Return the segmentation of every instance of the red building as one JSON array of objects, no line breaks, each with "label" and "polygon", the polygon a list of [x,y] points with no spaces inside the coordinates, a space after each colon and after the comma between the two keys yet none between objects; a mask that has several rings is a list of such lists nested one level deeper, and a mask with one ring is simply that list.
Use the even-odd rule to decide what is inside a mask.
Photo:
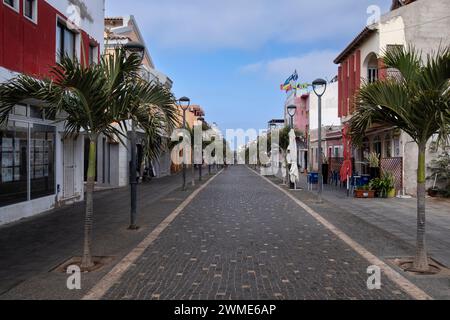
[{"label": "red building", "polygon": [[[63,202],[71,202],[83,199],[83,140],[80,136],[76,139],[64,137],[62,124],[46,117],[45,113],[38,107],[40,102],[30,100],[16,106],[13,110],[6,125],[0,131],[0,225],[48,210]],[[0,0],[0,82],[4,82],[22,73],[39,78],[48,77],[50,69],[63,54],[73,58],[77,58],[85,64],[97,62],[103,47],[104,17],[104,0],[85,1],[77,0]]]}]

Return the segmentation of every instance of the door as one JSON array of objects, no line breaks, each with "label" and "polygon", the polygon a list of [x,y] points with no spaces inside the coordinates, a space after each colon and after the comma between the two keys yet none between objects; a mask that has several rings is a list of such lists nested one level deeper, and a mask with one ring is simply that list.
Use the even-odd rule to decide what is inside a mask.
[{"label": "door", "polygon": [[63,141],[64,146],[63,149],[63,157],[64,175],[64,179],[63,198],[66,199],[74,197],[75,193],[75,154],[74,150],[75,146],[74,140],[69,138]]}]

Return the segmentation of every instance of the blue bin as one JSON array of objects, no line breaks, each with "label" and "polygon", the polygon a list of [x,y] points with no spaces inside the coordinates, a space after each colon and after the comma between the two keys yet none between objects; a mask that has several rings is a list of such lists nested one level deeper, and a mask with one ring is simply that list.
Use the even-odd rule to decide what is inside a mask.
[{"label": "blue bin", "polygon": [[317,173],[312,173],[308,174],[308,180],[309,184],[318,184],[319,176],[319,174]]},{"label": "blue bin", "polygon": [[361,186],[364,186],[369,184],[370,182],[370,176],[365,175],[361,177]]}]

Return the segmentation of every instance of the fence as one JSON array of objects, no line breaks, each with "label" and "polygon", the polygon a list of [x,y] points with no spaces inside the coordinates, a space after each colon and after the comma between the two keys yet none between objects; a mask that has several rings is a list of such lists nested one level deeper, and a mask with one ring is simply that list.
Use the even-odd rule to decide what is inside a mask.
[{"label": "fence", "polygon": [[388,172],[392,174],[393,174],[395,181],[395,186],[396,190],[402,190],[403,187],[402,182],[402,174],[403,164],[402,157],[396,157],[394,158],[382,158],[380,163],[381,171],[384,172]]}]

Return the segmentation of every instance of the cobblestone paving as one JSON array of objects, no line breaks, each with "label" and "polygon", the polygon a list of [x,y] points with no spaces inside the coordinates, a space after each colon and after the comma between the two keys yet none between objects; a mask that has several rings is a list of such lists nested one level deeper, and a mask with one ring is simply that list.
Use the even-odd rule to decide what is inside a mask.
[{"label": "cobblestone paving", "polygon": [[370,291],[366,287],[368,262],[332,234],[281,192],[244,167],[232,167],[227,170],[207,187],[160,236],[112,288],[107,293],[103,299],[203,299],[214,300],[231,299],[235,300],[274,299],[409,299],[408,295],[387,279],[382,278],[382,289]]}]

